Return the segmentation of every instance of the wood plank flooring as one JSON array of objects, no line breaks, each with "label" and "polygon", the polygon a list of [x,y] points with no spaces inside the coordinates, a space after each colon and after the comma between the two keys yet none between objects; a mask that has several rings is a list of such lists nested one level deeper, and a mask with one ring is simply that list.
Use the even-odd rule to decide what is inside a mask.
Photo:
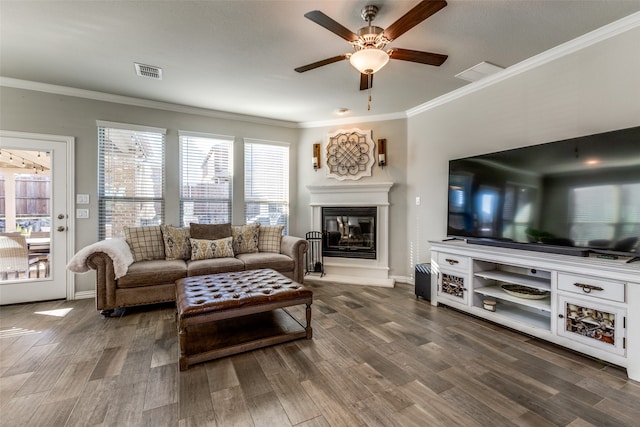
[{"label": "wood plank flooring", "polygon": [[[625,371],[449,309],[416,299],[411,285],[399,284],[393,289],[324,284],[311,286],[314,291],[313,318],[314,337],[204,363],[179,373],[175,308],[168,305],[127,310],[123,316],[105,319],[96,312],[93,300],[59,301],[0,307],[0,426],[302,426],[640,426],[640,383],[628,380]],[[304,320],[304,305],[290,310],[299,319]]]}]

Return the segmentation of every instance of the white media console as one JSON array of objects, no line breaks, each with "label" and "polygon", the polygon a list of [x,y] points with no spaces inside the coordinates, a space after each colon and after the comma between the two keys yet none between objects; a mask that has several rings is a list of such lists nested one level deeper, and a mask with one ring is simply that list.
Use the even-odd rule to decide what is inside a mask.
[{"label": "white media console", "polygon": [[[640,382],[640,262],[626,263],[629,258],[603,259],[596,256],[582,257],[470,244],[459,240],[431,243],[431,301],[433,305],[443,304],[528,334],[625,368],[630,379]],[[515,290],[532,292],[532,295],[514,293],[514,284],[526,287]]]}]

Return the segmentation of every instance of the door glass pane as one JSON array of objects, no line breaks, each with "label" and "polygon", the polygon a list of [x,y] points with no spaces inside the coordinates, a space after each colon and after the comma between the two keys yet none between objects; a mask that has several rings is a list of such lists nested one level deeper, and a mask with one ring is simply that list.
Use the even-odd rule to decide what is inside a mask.
[{"label": "door glass pane", "polygon": [[2,149],[0,153],[0,281],[26,280],[49,277],[51,210],[51,165],[49,152],[11,149]]}]

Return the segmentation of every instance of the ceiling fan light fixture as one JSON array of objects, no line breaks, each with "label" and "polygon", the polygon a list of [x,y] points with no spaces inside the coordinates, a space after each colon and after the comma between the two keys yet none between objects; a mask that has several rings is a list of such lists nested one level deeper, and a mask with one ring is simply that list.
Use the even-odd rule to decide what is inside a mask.
[{"label": "ceiling fan light fixture", "polygon": [[389,56],[387,52],[376,48],[369,48],[356,51],[350,56],[349,60],[352,66],[358,70],[361,74],[374,74],[386,65],[389,60]]}]

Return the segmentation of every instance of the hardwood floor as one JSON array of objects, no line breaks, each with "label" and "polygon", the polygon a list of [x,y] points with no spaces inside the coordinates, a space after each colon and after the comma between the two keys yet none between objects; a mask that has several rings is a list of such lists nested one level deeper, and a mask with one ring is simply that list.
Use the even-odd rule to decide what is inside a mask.
[{"label": "hardwood floor", "polygon": [[[166,306],[129,310],[123,317],[104,319],[95,309],[93,300],[61,301],[0,307],[0,426],[297,426],[301,427],[342,426],[640,426],[640,383],[627,380],[625,371],[443,307],[433,308],[427,301],[415,299],[412,286],[400,284],[393,289],[324,284],[314,285],[313,340],[301,340],[197,365],[181,373],[178,369],[178,346],[174,307]],[[304,319],[304,305],[290,310],[300,319]]]}]

